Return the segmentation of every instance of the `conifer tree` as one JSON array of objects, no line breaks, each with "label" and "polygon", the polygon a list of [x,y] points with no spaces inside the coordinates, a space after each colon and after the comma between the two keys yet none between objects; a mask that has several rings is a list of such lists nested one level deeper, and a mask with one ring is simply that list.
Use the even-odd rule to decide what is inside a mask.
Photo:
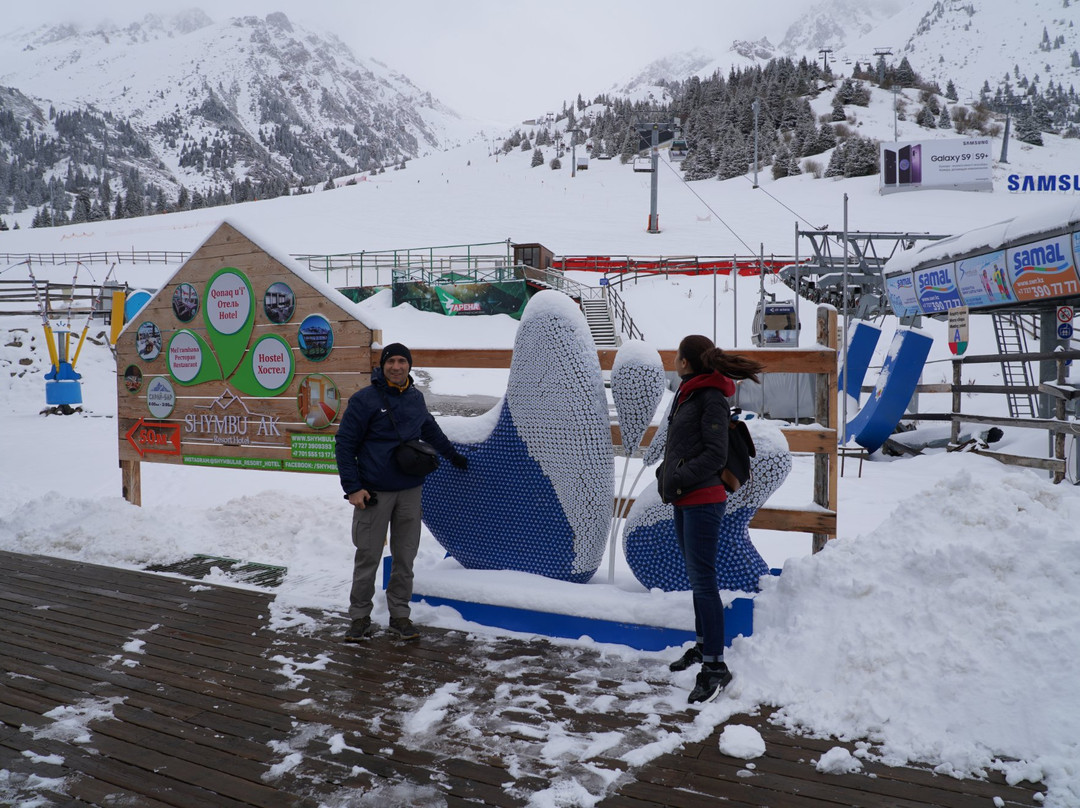
[{"label": "conifer tree", "polygon": [[536,147],[533,152],[531,163],[531,167],[536,167],[544,164],[544,157],[540,147]]},{"label": "conifer tree", "polygon": [[846,121],[846,115],[842,101],[838,93],[833,99],[832,106],[831,120],[835,122]]},{"label": "conifer tree", "polygon": [[938,118],[937,125],[939,129],[952,129],[952,123],[950,114],[948,108],[943,103],[940,115]]},{"label": "conifer tree", "polygon": [[895,72],[894,83],[902,87],[914,87],[918,82],[918,78],[906,56],[901,59],[901,61]]},{"label": "conifer tree", "polygon": [[1043,146],[1042,133],[1038,127],[1029,107],[1025,111],[1015,119],[1014,137],[1019,141],[1033,145]]}]

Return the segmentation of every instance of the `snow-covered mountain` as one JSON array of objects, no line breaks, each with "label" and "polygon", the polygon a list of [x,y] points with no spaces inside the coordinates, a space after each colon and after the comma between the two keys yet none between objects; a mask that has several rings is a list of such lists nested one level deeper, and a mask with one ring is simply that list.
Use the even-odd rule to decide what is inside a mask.
[{"label": "snow-covered mountain", "polygon": [[1033,81],[1045,91],[1051,81],[1066,88],[1080,79],[1080,66],[1074,56],[1080,43],[1080,4],[1066,0],[1027,0],[1021,4],[993,0],[915,0],[906,4],[890,0],[827,0],[813,7],[790,27],[779,48],[786,55],[819,58],[820,49],[831,49],[830,59],[839,64],[841,72],[849,74],[854,62],[873,65],[879,53],[889,52],[888,62],[906,58],[923,79],[944,85],[950,80],[967,99],[976,98],[987,81],[992,91],[1008,81],[1015,91]]},{"label": "snow-covered mountain", "polygon": [[[281,12],[216,22],[197,8],[173,15],[147,14],[141,21],[123,26],[107,23],[85,28],[72,25],[45,26],[0,37],[0,84],[12,88],[0,98],[0,110],[25,120],[27,103],[36,107],[36,134],[52,139],[80,165],[92,165],[94,155],[122,147],[129,148],[122,160],[159,185],[197,189],[245,178],[307,183],[401,162],[459,142],[468,129],[458,116],[401,74],[376,61],[360,59],[335,35],[303,29]],[[63,114],[64,126],[56,128],[57,116]]]},{"label": "snow-covered mountain", "polygon": [[951,80],[968,101],[977,95],[987,81],[992,92],[1008,80],[1015,94],[1023,95],[1023,88],[1037,82],[1045,92],[1050,81],[1066,88],[1080,80],[1080,60],[1075,55],[1080,44],[1080,4],[1077,0],[1028,0],[1022,4],[990,0],[823,0],[792,22],[780,43],[774,47],[767,39],[755,41],[736,40],[722,52],[696,50],[667,56],[649,64],[616,92],[640,96],[644,86],[685,79],[764,64],[778,56],[821,62],[825,57],[833,71],[849,76],[856,62],[865,67],[875,65],[879,53],[889,52],[885,59],[893,64],[906,57],[922,79],[944,85]]}]

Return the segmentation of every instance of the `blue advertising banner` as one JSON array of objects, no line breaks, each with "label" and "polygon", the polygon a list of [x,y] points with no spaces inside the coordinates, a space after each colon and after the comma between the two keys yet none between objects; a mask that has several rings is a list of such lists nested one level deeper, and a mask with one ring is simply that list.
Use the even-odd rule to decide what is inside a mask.
[{"label": "blue advertising banner", "polygon": [[906,317],[921,313],[915,291],[912,276],[908,273],[886,278],[886,286],[889,302],[897,317]]},{"label": "blue advertising banner", "polygon": [[956,281],[958,289],[966,305],[973,308],[1004,304],[1017,301],[1009,285],[1006,263],[1005,250],[1001,250],[990,253],[971,257],[956,262]]},{"label": "blue advertising banner", "polygon": [[921,310],[927,314],[939,313],[964,305],[956,286],[953,263],[949,263],[913,271],[915,290]]}]

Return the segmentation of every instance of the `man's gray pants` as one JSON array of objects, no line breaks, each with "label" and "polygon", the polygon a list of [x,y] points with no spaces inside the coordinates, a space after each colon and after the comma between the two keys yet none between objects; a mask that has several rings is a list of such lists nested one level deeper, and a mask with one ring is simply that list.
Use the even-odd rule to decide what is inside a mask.
[{"label": "man's gray pants", "polygon": [[422,513],[421,502],[422,486],[401,491],[377,492],[378,504],[367,508],[353,507],[352,538],[355,549],[353,580],[350,596],[349,618],[353,620],[369,616],[372,612],[376,578],[382,559],[388,528],[390,532],[390,547],[392,559],[392,573],[385,593],[390,618],[409,618],[413,583],[413,565],[419,546]]}]

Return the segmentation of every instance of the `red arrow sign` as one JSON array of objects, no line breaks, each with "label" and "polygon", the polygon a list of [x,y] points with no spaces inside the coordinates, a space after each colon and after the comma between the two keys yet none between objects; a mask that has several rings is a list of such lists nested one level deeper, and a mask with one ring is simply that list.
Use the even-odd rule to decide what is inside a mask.
[{"label": "red arrow sign", "polygon": [[181,453],[180,425],[160,422],[149,422],[141,419],[129,429],[125,436],[131,445],[143,456],[150,453],[177,455]]}]

